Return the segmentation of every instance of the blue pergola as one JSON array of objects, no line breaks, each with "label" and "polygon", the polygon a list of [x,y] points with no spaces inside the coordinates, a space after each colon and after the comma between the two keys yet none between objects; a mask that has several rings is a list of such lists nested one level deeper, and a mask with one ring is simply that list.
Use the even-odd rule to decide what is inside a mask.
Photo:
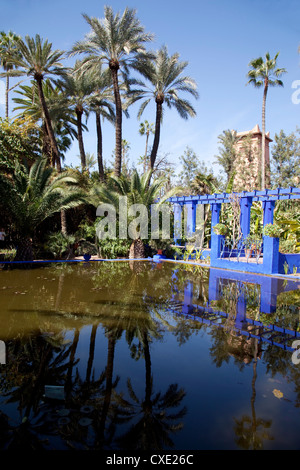
[{"label": "blue pergola", "polygon": [[283,266],[285,262],[288,264],[290,273],[293,271],[293,267],[300,268],[300,255],[284,255],[279,252],[279,239],[266,236],[263,237],[264,254],[262,263],[237,262],[221,257],[221,244],[224,237],[216,234],[213,229],[215,225],[219,223],[220,213],[222,204],[231,202],[234,198],[238,198],[240,205],[240,221],[242,236],[244,239],[250,234],[250,215],[252,203],[256,201],[262,203],[263,213],[263,227],[267,224],[273,224],[274,212],[276,201],[300,199],[300,188],[290,187],[291,188],[266,189],[261,191],[257,190],[249,192],[244,191],[239,193],[221,193],[217,194],[173,197],[168,200],[174,207],[174,238],[176,246],[180,244],[180,238],[183,216],[183,208],[186,207],[186,221],[187,233],[191,236],[196,232],[196,219],[197,205],[202,204],[209,204],[211,209],[211,240],[210,263],[211,267],[218,267],[227,269],[269,274],[276,273],[284,273]]}]

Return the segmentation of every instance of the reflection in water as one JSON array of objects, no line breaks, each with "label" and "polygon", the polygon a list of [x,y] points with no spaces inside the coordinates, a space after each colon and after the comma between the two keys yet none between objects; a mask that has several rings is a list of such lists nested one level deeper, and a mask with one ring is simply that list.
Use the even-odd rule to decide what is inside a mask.
[{"label": "reflection in water", "polygon": [[[258,449],[263,448],[297,448],[296,440],[286,441],[278,422],[287,416],[291,437],[299,432],[296,408],[299,403],[299,371],[291,360],[291,342],[299,333],[299,285],[294,282],[285,283],[281,280],[241,274],[235,279],[232,273],[168,263],[136,262],[109,262],[46,266],[38,269],[0,272],[0,339],[6,342],[7,356],[6,364],[0,366],[0,448],[67,449],[120,449],[143,450],[226,448]],[[276,399],[270,388],[271,380],[279,380],[281,388],[286,389],[283,400]],[[63,391],[61,399],[51,399],[44,395],[46,385],[52,385]],[[285,406],[294,412],[288,417]]]}]

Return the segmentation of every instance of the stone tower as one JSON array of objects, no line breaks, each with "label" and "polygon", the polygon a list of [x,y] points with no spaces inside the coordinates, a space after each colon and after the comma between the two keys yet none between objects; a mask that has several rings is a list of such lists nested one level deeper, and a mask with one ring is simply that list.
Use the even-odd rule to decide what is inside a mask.
[{"label": "stone tower", "polygon": [[[244,190],[249,191],[256,189],[260,189],[261,185],[261,160],[262,138],[262,132],[257,124],[251,131],[239,132],[237,134],[238,141],[235,145],[236,153],[236,157],[234,167],[236,174],[234,185],[234,191],[240,191]],[[270,137],[269,132],[265,134],[265,154],[266,176],[266,182],[268,185],[270,169],[270,158],[269,145],[272,140]]]}]

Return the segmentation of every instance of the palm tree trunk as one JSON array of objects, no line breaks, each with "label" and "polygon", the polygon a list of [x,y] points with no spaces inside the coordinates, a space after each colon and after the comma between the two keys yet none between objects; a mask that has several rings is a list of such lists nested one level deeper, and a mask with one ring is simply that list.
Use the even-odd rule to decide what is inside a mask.
[{"label": "palm tree trunk", "polygon": [[8,119],[9,115],[9,98],[8,100],[9,92],[9,77],[7,74],[6,81],[6,112],[5,116],[6,114],[6,119]]},{"label": "palm tree trunk", "polygon": [[14,260],[17,261],[33,261],[33,257],[32,242],[31,238],[27,237],[23,239],[21,239],[18,243],[16,253]]},{"label": "palm tree trunk", "polygon": [[262,147],[261,168],[261,190],[265,189],[265,181],[266,181],[265,177],[266,173],[265,162],[265,118],[266,98],[267,96],[268,84],[266,80],[265,82],[264,92],[263,96],[262,115]]},{"label": "palm tree trunk", "polygon": [[82,171],[85,171],[86,167],[86,157],[84,147],[82,131],[82,114],[83,114],[82,110],[77,107],[76,109],[77,121],[78,140],[81,163]]},{"label": "palm tree trunk", "polygon": [[146,170],[147,162],[148,144],[149,135],[149,131],[150,130],[146,131],[146,145],[145,149],[144,164],[143,169],[145,174]]},{"label": "palm tree trunk", "polygon": [[162,113],[162,100],[160,99],[156,99],[156,115],[155,132],[153,145],[150,157],[150,167],[153,171],[154,167],[155,161],[156,160],[160,137],[160,129]]},{"label": "palm tree trunk", "polygon": [[42,77],[36,74],[35,78],[37,85],[39,97],[43,112],[47,129],[51,144],[58,171],[61,171],[61,166],[59,153],[57,144],[56,140],[52,126],[51,120],[47,105],[45,99],[42,87]]},{"label": "palm tree trunk", "polygon": [[[37,84],[38,92],[44,116],[46,127],[49,137],[54,155],[54,159],[56,163],[58,172],[61,172],[61,165],[59,153],[57,144],[53,129],[52,127],[51,120],[48,109],[45,99],[42,87],[42,79],[38,74],[35,78]],[[66,214],[63,209],[61,212],[61,230],[64,235],[68,234],[67,233],[67,227]]]},{"label": "palm tree trunk", "polygon": [[120,177],[121,173],[122,157],[122,107],[119,88],[118,79],[118,72],[119,64],[115,61],[111,61],[110,66],[112,77],[114,92],[116,110],[115,133],[115,162],[114,173],[116,177]]},{"label": "palm tree trunk", "polygon": [[61,210],[61,214],[60,212],[61,218],[61,231],[63,235],[67,235],[67,227],[66,212],[65,210]]},{"label": "palm tree trunk", "polygon": [[99,178],[102,183],[105,179],[104,175],[103,160],[103,152],[102,137],[102,133],[100,115],[99,111],[96,111],[96,120],[97,140],[97,156],[98,162]]}]

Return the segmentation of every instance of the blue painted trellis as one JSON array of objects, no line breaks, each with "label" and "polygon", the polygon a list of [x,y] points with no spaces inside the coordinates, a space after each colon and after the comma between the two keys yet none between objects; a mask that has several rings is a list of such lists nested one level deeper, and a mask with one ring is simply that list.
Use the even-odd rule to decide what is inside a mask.
[{"label": "blue painted trellis", "polygon": [[254,202],[258,201],[262,202],[263,216],[263,226],[273,223],[275,205],[276,201],[285,200],[293,200],[300,199],[300,188],[291,187],[287,188],[279,188],[274,190],[268,189],[249,192],[244,191],[239,193],[221,193],[217,194],[173,197],[168,200],[174,207],[174,236],[175,244],[179,246],[182,236],[182,226],[183,208],[185,208],[185,218],[186,232],[188,237],[194,236],[196,229],[196,214],[198,205],[209,204],[211,211],[211,245],[210,258],[211,266],[242,271],[255,272],[268,274],[277,273],[283,273],[283,266],[286,261],[289,267],[289,272],[292,272],[293,267],[300,268],[300,255],[282,255],[279,251],[279,239],[266,236],[263,237],[264,254],[262,263],[251,263],[239,261],[239,257],[229,259],[222,256],[224,253],[224,236],[215,234],[213,229],[215,225],[219,223],[221,207],[223,203],[231,203],[233,199],[239,200],[240,206],[240,225],[242,238],[244,239],[250,234],[250,217],[251,207]]}]

